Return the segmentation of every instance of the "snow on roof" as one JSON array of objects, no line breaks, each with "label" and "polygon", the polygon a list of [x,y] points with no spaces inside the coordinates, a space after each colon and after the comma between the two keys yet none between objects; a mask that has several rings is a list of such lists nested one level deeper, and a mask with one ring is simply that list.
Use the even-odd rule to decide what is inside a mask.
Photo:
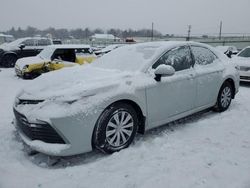
[{"label": "snow on roof", "polygon": [[[23,37],[25,38],[20,38],[13,41],[9,43],[8,42],[8,46],[16,46],[23,42],[24,41],[28,39],[37,39],[35,40],[46,39],[51,40],[51,39],[44,37]],[[51,42],[52,44],[52,41]]]},{"label": "snow on roof", "polygon": [[49,46],[50,48],[63,49],[65,48],[70,49],[85,48],[91,48],[91,46],[90,45],[80,44],[60,44],[56,45],[51,45]]},{"label": "snow on roof", "polygon": [[[189,44],[191,42],[171,41],[163,41],[161,42],[151,42],[132,44],[120,47],[114,50],[98,59],[93,62],[93,66],[95,66],[106,69],[116,69],[126,71],[145,71],[146,67],[147,69],[149,64],[157,60],[161,54],[163,54],[167,50],[175,47],[181,45]],[[198,43],[194,43],[192,44],[196,44]]]}]

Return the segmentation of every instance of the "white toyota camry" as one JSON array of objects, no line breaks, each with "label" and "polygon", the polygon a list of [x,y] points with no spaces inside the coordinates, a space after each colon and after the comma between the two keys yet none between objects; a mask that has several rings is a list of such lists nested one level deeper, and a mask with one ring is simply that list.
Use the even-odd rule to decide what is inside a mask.
[{"label": "white toyota camry", "polygon": [[243,49],[235,56],[233,56],[232,61],[233,61],[239,66],[240,72],[239,70],[240,74],[240,79],[241,81],[250,82],[250,46],[247,47]]},{"label": "white toyota camry", "polygon": [[228,58],[218,52],[208,45],[192,42],[150,42],[121,47],[103,56],[92,64],[81,67],[74,67],[45,74],[33,81],[17,94],[14,105],[15,125],[23,141],[33,149],[50,155],[63,156],[78,154],[90,151],[95,148],[108,153],[116,152],[129,146],[137,133],[144,133],[145,131],[205,109],[212,108],[220,112],[227,110],[239,87],[239,73],[233,64],[228,62]]}]

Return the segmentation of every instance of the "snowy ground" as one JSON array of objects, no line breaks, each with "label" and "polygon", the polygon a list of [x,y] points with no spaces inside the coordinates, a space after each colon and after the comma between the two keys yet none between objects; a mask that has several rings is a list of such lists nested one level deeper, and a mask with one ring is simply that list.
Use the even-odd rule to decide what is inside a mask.
[{"label": "snowy ground", "polygon": [[178,123],[173,123],[149,132],[143,136],[138,136],[135,143],[129,148],[113,155],[105,155],[98,152],[94,152],[73,157],[61,158],[59,162],[53,166],[49,165],[55,161],[55,159],[41,154],[32,155],[27,155],[22,144],[16,139],[14,128],[11,122],[13,118],[12,106],[15,94],[23,85],[30,81],[18,79],[14,75],[13,69],[0,69],[0,184],[0,188],[33,188],[37,187],[50,188],[73,188],[77,187],[86,188],[135,188],[139,187],[148,188],[156,187],[183,188],[250,188],[250,85],[245,84],[241,86],[240,91],[233,102],[229,110],[223,113],[208,112],[195,115],[185,119]]}]

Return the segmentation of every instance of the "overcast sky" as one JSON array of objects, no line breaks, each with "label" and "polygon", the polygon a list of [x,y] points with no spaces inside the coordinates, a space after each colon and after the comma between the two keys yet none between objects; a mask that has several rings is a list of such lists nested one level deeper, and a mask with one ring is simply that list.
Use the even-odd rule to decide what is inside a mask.
[{"label": "overcast sky", "polygon": [[10,30],[11,26],[25,28],[28,26],[33,26],[40,29],[44,29],[49,27],[74,29],[77,28],[84,28],[88,27],[91,29],[99,28],[106,29],[110,28],[133,29],[151,28],[151,23],[154,22],[154,28],[164,34],[183,34],[187,33],[188,25],[192,25],[191,33],[194,34],[218,33],[220,21],[223,21],[223,33],[250,33],[250,0],[98,0],[10,0],[0,0],[0,31]]}]

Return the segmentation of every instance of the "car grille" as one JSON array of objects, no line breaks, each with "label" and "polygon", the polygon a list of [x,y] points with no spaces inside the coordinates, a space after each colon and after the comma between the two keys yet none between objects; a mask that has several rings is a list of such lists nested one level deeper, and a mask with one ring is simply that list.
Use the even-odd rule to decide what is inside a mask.
[{"label": "car grille", "polygon": [[246,76],[240,76],[240,79],[249,80],[250,80],[250,77]]},{"label": "car grille", "polygon": [[14,109],[14,113],[16,118],[16,125],[26,136],[32,140],[39,140],[43,141],[47,143],[52,143],[65,144],[64,140],[60,137],[56,131],[47,123],[40,123],[42,124],[37,123],[33,124],[29,123],[26,117],[18,112]]},{"label": "car grille", "polygon": [[32,104],[37,104],[42,102],[45,100],[29,100],[23,99],[19,99],[18,104],[19,105]]}]

